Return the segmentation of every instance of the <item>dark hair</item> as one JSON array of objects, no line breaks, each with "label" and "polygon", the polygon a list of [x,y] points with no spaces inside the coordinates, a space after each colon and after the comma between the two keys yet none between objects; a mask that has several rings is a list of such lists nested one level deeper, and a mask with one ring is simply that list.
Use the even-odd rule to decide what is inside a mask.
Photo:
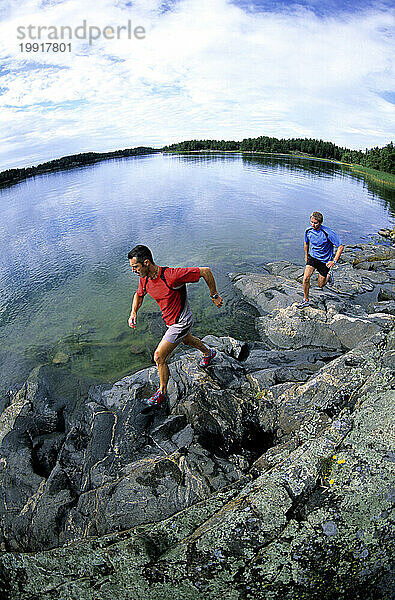
[{"label": "dark hair", "polygon": [[154,262],[153,259],[152,254],[150,250],[147,246],[141,245],[136,245],[133,249],[129,251],[128,255],[128,259],[136,258],[137,262],[142,263],[147,259],[152,263]]},{"label": "dark hair", "polygon": [[322,213],[318,212],[319,211],[314,211],[310,216],[310,218],[313,217],[320,223],[324,222],[323,221],[323,217]]}]

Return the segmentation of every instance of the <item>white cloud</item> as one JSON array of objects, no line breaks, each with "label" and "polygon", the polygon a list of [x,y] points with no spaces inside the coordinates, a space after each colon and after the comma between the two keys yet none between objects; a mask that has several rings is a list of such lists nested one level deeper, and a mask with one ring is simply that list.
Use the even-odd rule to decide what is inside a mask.
[{"label": "white cloud", "polygon": [[[304,9],[292,14],[271,12],[248,13],[225,0],[183,0],[173,3],[172,10],[163,12],[163,2],[156,0],[133,2],[131,7],[124,1],[89,0],[82,5],[75,0],[49,1],[30,0],[22,4],[9,2],[0,29],[2,65],[10,70],[0,78],[1,106],[0,126],[10,143],[1,145],[0,167],[37,163],[57,156],[90,150],[102,151],[139,145],[159,145],[190,138],[240,139],[260,135],[283,137],[318,137],[351,147],[368,147],[387,143],[394,129],[394,106],[377,95],[393,88],[392,46],[389,34],[395,20],[389,11],[379,10],[321,18]],[[146,28],[146,39],[98,40],[91,45],[72,39],[72,53],[20,53],[16,36],[17,25],[81,25],[84,19],[91,25],[100,27],[132,24]]]}]

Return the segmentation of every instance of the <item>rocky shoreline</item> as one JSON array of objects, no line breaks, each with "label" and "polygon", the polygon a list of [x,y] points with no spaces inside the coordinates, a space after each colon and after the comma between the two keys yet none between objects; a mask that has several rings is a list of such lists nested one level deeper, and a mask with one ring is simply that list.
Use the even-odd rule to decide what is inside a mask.
[{"label": "rocky shoreline", "polygon": [[347,247],[336,271],[333,289],[311,288],[311,306],[301,311],[295,307],[302,296],[300,266],[282,261],[268,264],[264,273],[231,274],[231,279],[246,300],[258,308],[257,328],[261,339],[251,343],[209,336],[204,339],[218,351],[217,358],[205,372],[197,366],[197,352],[178,354],[171,365],[170,403],[167,408],[145,409],[141,400],[157,386],[156,368],[145,369],[112,385],[84,389],[61,365],[37,367],[0,416],[0,544],[0,596],[6,600],[62,599],[144,599],[167,600],[173,593],[188,599],[285,600],[354,598],[374,600],[393,597],[393,524],[394,484],[395,248],[371,244]]}]

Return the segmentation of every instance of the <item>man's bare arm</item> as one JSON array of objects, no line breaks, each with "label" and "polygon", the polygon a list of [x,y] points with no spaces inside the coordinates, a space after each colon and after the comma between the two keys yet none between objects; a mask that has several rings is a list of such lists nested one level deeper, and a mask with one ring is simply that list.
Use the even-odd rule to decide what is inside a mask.
[{"label": "man's bare arm", "polygon": [[[210,291],[210,294],[213,302],[218,308],[222,306],[223,300],[217,291],[216,284],[214,277],[209,267],[200,267],[200,277],[204,279]],[[217,298],[212,297],[217,295],[218,294]]]},{"label": "man's bare arm", "polygon": [[137,315],[137,313],[143,302],[144,296],[139,296],[136,291],[133,298],[131,312],[129,317],[128,322],[129,327],[134,328],[136,327]]},{"label": "man's bare arm", "polygon": [[338,261],[344,249],[344,245],[340,245],[337,249],[334,259],[325,264],[327,265],[326,266],[330,268]]},{"label": "man's bare arm", "polygon": [[309,244],[305,242],[304,243],[305,259],[306,264],[308,259],[308,254]]}]

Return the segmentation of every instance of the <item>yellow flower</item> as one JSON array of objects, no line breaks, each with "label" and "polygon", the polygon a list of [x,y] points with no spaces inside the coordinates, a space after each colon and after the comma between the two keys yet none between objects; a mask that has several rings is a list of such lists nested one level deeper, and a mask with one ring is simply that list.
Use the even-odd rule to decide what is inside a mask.
[{"label": "yellow flower", "polygon": [[334,455],[333,458],[333,460],[336,460],[337,458],[338,457]]},{"label": "yellow flower", "polygon": [[340,464],[344,464],[345,463],[345,459],[344,458],[337,461],[339,465]]},{"label": "yellow flower", "polygon": [[334,480],[332,478],[329,482],[330,485],[333,485],[334,484]]}]

